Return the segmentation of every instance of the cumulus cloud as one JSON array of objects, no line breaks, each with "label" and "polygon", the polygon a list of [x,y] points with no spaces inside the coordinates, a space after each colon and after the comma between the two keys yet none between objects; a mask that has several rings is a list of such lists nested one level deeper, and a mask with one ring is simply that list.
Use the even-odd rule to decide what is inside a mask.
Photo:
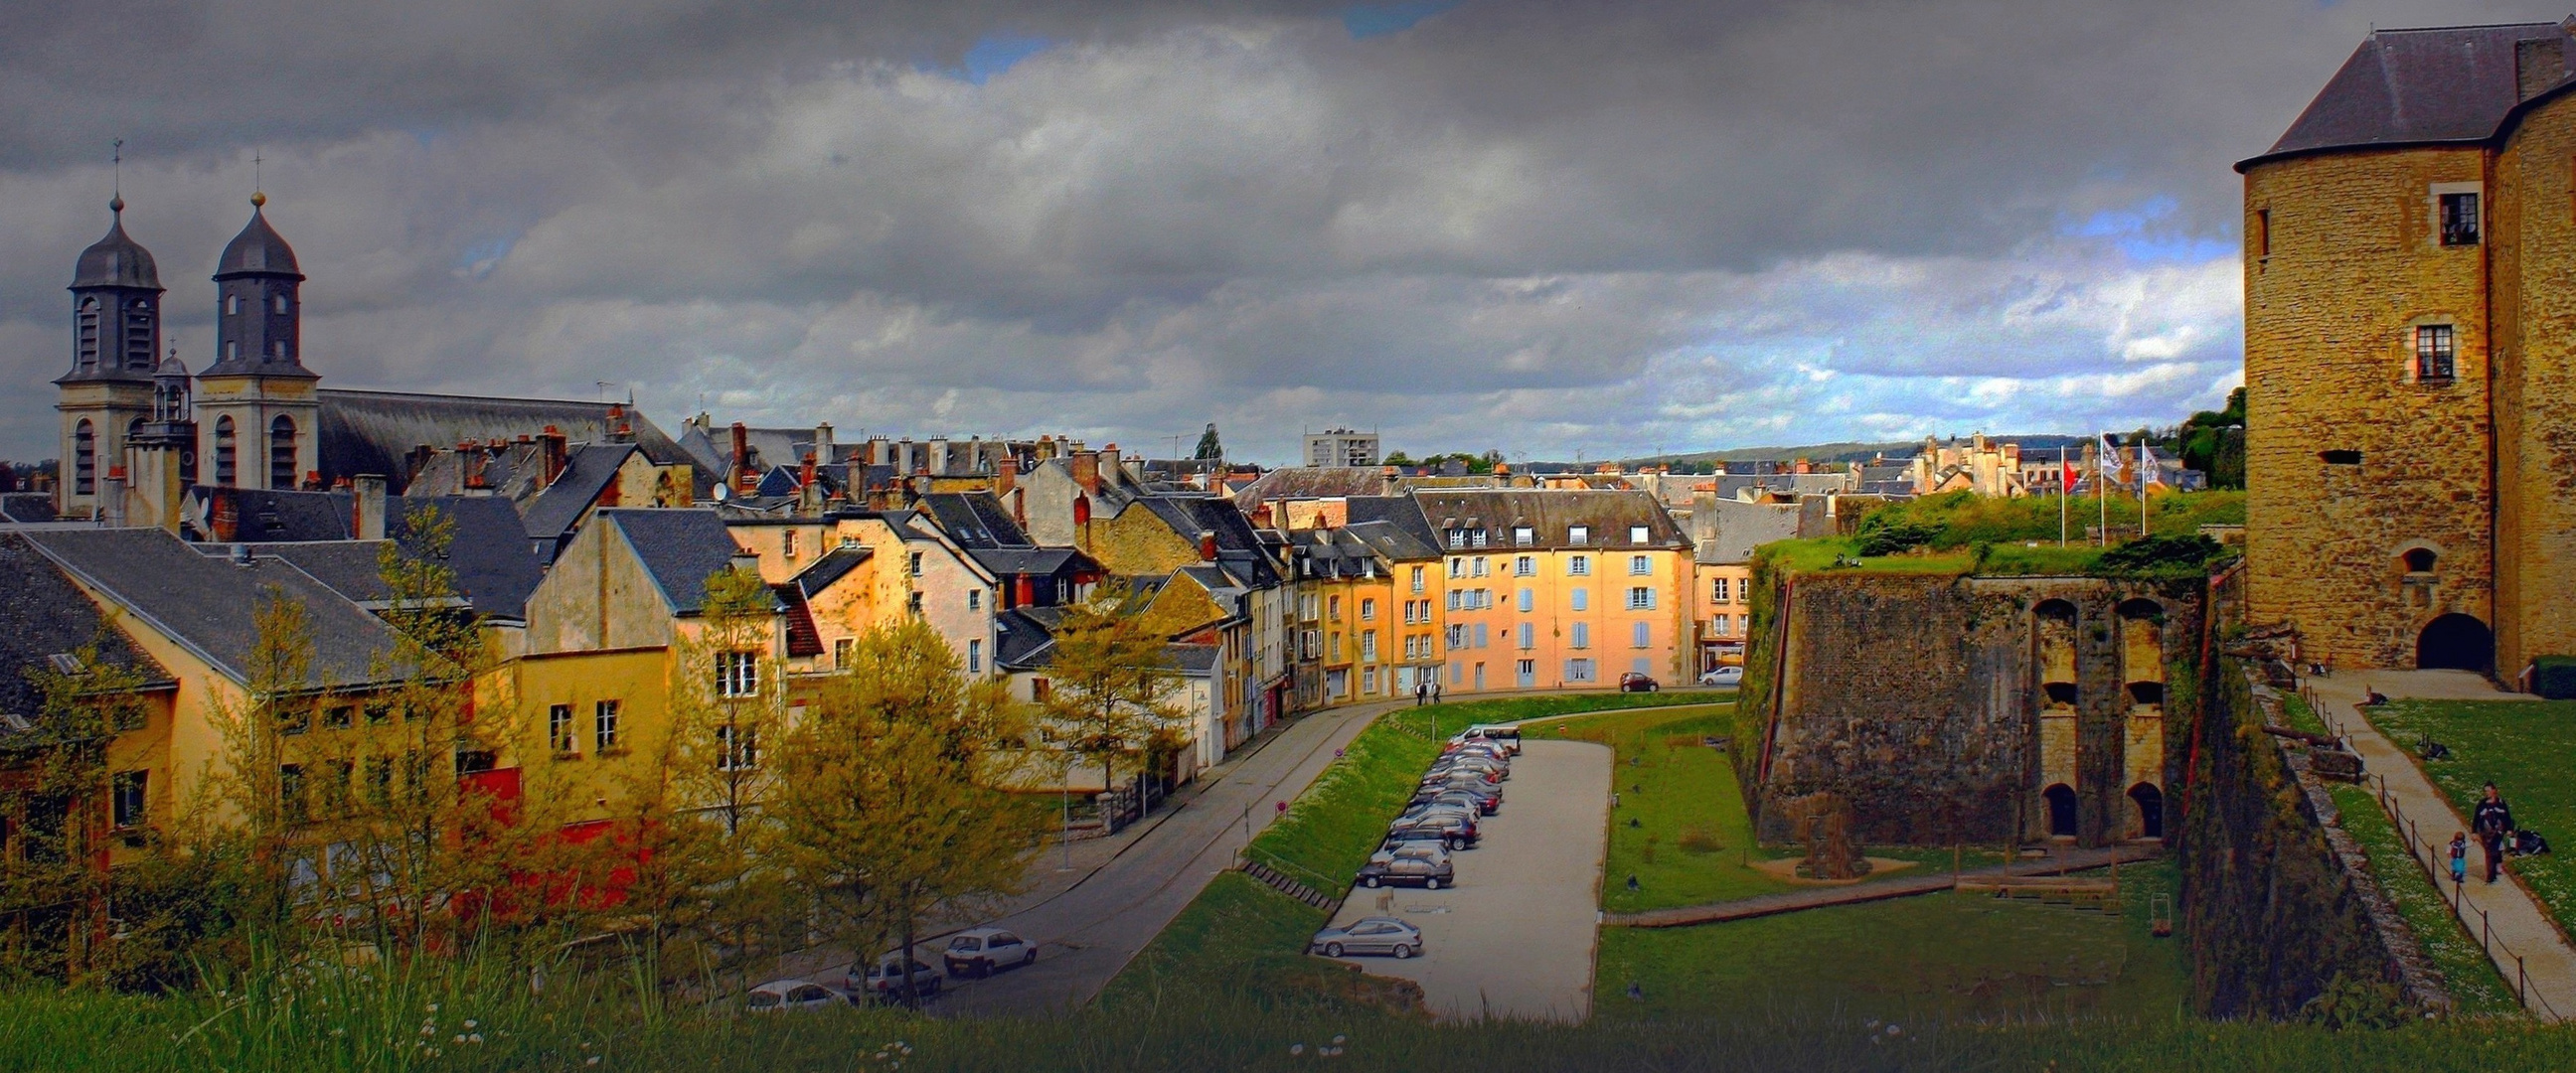
[{"label": "cumulus cloud", "polygon": [[[1301,427],[1357,422],[1414,451],[1493,447],[1542,458],[1967,431],[2073,431],[2171,420],[2231,387],[2241,339],[2232,161],[2264,147],[2372,24],[2460,20],[2388,0],[2313,7],[2238,0],[2000,5],[1967,0],[1571,5],[1522,0],[1387,4],[877,4],[439,0],[359,8],[305,0],[131,0],[0,11],[0,248],[0,367],[32,390],[67,363],[63,285],[74,253],[104,230],[105,140],[127,137],[128,227],[159,255],[181,356],[201,365],[211,345],[212,257],[246,214],[252,158],[306,270],[307,356],[329,385],[570,395],[633,390],[652,412],[911,434],[1064,432],[1151,445],[1217,420],[1238,453],[1284,462]],[[49,454],[50,411],[0,410],[0,450]],[[2478,18],[2549,18],[2520,0],[2494,0]]]}]

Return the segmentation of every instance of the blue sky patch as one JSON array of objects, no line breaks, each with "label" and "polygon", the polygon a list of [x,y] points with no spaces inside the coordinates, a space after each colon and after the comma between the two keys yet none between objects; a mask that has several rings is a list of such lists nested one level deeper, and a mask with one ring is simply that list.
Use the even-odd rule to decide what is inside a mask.
[{"label": "blue sky patch", "polygon": [[1404,0],[1397,3],[1377,5],[1355,4],[1342,10],[1342,21],[1354,41],[1403,31],[1432,16],[1456,7],[1462,0]]},{"label": "blue sky patch", "polygon": [[2129,259],[2140,262],[2196,263],[2238,255],[2238,244],[2204,236],[2186,234],[2164,223],[2180,209],[2177,201],[2169,196],[2157,195],[2128,208],[2100,210],[2081,220],[2060,225],[2060,233],[2071,237],[2105,240]]},{"label": "blue sky patch", "polygon": [[993,77],[1004,73],[1022,61],[1047,49],[1054,43],[1046,38],[993,33],[980,39],[965,52],[961,68],[950,69],[947,73],[980,86]]}]

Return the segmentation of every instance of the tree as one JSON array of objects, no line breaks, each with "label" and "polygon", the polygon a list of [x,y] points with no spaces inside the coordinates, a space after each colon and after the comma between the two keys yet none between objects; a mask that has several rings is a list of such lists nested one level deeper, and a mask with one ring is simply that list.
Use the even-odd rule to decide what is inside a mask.
[{"label": "tree", "polygon": [[1083,757],[1100,766],[1106,788],[1116,786],[1121,759],[1132,758],[1150,765],[1176,752],[1184,739],[1179,725],[1184,715],[1171,698],[1180,686],[1165,649],[1166,639],[1152,632],[1143,620],[1144,606],[1123,583],[1098,586],[1088,601],[1067,606],[1055,634],[1047,666],[1052,689],[1042,703],[1041,717],[1065,749],[1068,782],[1072,757]]},{"label": "tree", "polygon": [[1386,455],[1383,460],[1384,464],[1402,467],[1416,465],[1415,461],[1404,452],[1400,450]]},{"label": "tree", "polygon": [[1222,460],[1223,450],[1215,422],[1209,422],[1197,443],[1193,458],[1199,460]]},{"label": "tree", "polygon": [[101,660],[107,640],[103,635],[71,654],[68,666],[31,666],[24,673],[43,699],[26,730],[0,738],[0,765],[19,805],[17,859],[0,858],[0,917],[21,923],[0,937],[0,965],[17,972],[80,982],[112,971],[113,948],[107,940],[111,893],[106,858],[110,851],[112,792],[107,750],[119,731],[141,727],[146,711],[140,692],[142,674]]},{"label": "tree", "polygon": [[[917,616],[874,627],[856,638],[847,672],[824,685],[791,735],[782,763],[786,771],[771,809],[780,824],[780,856],[817,911],[822,930],[852,948],[864,962],[891,939],[908,959],[925,918],[970,916],[1018,889],[1024,857],[1039,831],[1039,817],[994,784],[996,748],[1019,740],[1010,704],[997,683],[968,683],[945,639]],[[906,1002],[918,1001],[905,972]]]}]

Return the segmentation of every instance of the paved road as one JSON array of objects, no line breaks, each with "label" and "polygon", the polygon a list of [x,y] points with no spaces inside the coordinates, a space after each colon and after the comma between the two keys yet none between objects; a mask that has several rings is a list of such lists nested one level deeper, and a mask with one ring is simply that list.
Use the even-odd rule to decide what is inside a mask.
[{"label": "paved road", "polygon": [[1111,860],[1070,887],[992,922],[1039,943],[1038,963],[979,981],[958,980],[933,1010],[943,1016],[974,1016],[1055,1013],[1077,1008],[1091,999],[1218,874],[1228,868],[1247,839],[1246,824],[1255,834],[1273,818],[1273,802],[1293,800],[1322,772],[1339,750],[1393,703],[1330,710],[1307,716],[1247,756],[1232,760],[1191,798]]},{"label": "paved road", "polygon": [[1408,888],[1392,892],[1393,913],[1380,914],[1378,890],[1354,889],[1334,922],[1342,925],[1366,916],[1393,915],[1423,929],[1425,956],[1410,960],[1375,957],[1345,959],[1372,973],[1418,981],[1433,1015],[1444,1020],[1499,1018],[1580,1023],[1590,1013],[1598,920],[1598,897],[1606,848],[1614,754],[1608,747],[1586,742],[1531,740],[1513,765],[1501,813],[1486,820],[1479,848],[1454,854],[1458,887],[1434,892]]},{"label": "paved road", "polygon": [[[2499,692],[2481,676],[2464,671],[2354,671],[2305,681],[2317,697],[2319,714],[2335,732],[2349,738],[2386,805],[2392,802],[2399,823],[2411,823],[2424,834],[2417,846],[2418,861],[2440,888],[2448,889],[2447,841],[2450,833],[2469,826],[2417,766],[2412,754],[2398,747],[2367,721],[2358,705],[2366,689],[2375,688],[2391,698],[2502,700],[2528,700],[2528,695]],[[2524,1006],[2543,1020],[2564,1020],[2576,1015],[2576,954],[2543,909],[2517,882],[2472,882],[2460,889],[2459,913],[2471,935],[2481,938],[2510,988],[2527,969],[2530,990]],[[2472,873],[2483,865],[2483,858],[2472,850]]]}]

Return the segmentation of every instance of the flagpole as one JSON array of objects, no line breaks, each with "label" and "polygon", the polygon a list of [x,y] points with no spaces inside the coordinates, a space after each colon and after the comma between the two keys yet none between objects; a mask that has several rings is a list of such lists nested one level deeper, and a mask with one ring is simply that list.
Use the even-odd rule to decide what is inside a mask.
[{"label": "flagpole", "polygon": [[2152,455],[2147,439],[2142,437],[2138,450],[2138,473],[2140,516],[2140,527],[2139,534],[2142,539],[2148,535],[2148,468]]},{"label": "flagpole", "polygon": [[[2097,503],[2100,513],[2100,523],[2098,529],[2099,544],[2107,548],[2108,538],[2107,511],[2107,487],[2112,459],[2106,456],[2098,459],[2096,467]],[[2107,434],[2096,437],[2097,451],[2109,442]]]},{"label": "flagpole", "polygon": [[2067,465],[2067,445],[2062,443],[2059,475],[2061,479],[2061,525],[2060,548],[2066,547],[2068,540],[2068,503],[2072,490],[2068,483],[2070,471]]}]

